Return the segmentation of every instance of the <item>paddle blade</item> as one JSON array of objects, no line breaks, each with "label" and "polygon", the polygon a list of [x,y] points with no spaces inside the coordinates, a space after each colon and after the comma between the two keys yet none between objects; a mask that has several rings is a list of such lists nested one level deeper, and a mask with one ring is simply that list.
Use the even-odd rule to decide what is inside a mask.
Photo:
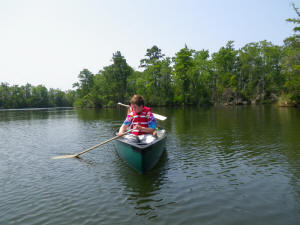
[{"label": "paddle blade", "polygon": [[167,117],[154,113],[153,112],[153,116],[157,119],[163,121],[167,119]]},{"label": "paddle blade", "polygon": [[52,159],[64,159],[77,157],[77,154],[72,154],[74,155],[65,155],[53,157]]}]

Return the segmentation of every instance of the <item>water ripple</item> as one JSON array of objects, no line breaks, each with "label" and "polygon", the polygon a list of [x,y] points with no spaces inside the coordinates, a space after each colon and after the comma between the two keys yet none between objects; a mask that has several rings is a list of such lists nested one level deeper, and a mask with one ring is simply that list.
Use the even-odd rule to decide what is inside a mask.
[{"label": "water ripple", "polygon": [[156,109],[169,117],[163,124],[168,131],[167,148],[158,165],[149,173],[142,175],[138,174],[119,158],[112,143],[100,147],[83,155],[78,159],[51,160],[52,156],[76,153],[110,138],[124,118],[123,112],[106,109],[102,111],[86,110],[54,110],[6,112],[0,111],[0,175],[0,224],[34,225],[75,224],[85,225],[96,224],[226,224],[262,224],[297,224],[300,219],[299,209],[300,205],[300,155],[299,150],[300,142],[298,137],[300,124],[298,111],[281,111],[264,109],[257,107],[233,109]]}]

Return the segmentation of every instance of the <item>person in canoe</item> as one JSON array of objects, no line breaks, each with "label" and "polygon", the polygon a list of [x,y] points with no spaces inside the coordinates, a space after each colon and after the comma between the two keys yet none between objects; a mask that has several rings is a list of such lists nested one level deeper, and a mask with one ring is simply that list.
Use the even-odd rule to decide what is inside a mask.
[{"label": "person in canoe", "polygon": [[149,143],[156,139],[155,135],[157,123],[149,107],[144,106],[144,100],[142,96],[138,95],[135,95],[131,98],[130,103],[130,108],[129,108],[127,116],[125,120],[121,126],[118,134],[119,136],[123,135],[126,131],[129,126],[129,129],[133,129],[131,133],[127,135],[123,136],[130,141],[135,142]]}]

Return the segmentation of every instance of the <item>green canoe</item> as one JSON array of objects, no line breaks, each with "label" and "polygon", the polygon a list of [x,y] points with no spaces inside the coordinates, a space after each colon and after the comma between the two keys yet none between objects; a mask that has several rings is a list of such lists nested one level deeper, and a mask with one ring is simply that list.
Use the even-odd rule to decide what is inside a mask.
[{"label": "green canoe", "polygon": [[165,149],[166,140],[167,134],[164,129],[160,128],[157,132],[157,138],[152,142],[148,144],[139,143],[135,143],[131,142],[124,138],[119,138],[114,142],[117,152],[122,159],[131,167],[140,173],[144,173],[152,169],[156,165]]}]

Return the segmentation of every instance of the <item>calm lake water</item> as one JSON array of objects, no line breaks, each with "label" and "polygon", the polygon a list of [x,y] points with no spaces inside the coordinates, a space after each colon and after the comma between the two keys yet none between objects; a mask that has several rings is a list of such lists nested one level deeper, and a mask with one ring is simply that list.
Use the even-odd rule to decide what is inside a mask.
[{"label": "calm lake water", "polygon": [[300,109],[290,108],[279,108],[272,106],[247,106],[228,108],[153,108],[153,112],[168,116],[167,121],[159,123],[168,131],[166,151],[157,166],[147,174],[140,175],[127,166],[118,156],[112,142],[106,145],[82,155],[80,159],[67,159],[51,160],[54,156],[77,153],[112,137],[112,132],[119,127],[126,114],[125,109],[84,110],[64,109],[20,110],[0,111],[0,224],[49,225],[78,224],[82,225],[105,224],[170,224],[175,225],[188,224],[215,225],[248,224],[297,225],[300,220]]}]

